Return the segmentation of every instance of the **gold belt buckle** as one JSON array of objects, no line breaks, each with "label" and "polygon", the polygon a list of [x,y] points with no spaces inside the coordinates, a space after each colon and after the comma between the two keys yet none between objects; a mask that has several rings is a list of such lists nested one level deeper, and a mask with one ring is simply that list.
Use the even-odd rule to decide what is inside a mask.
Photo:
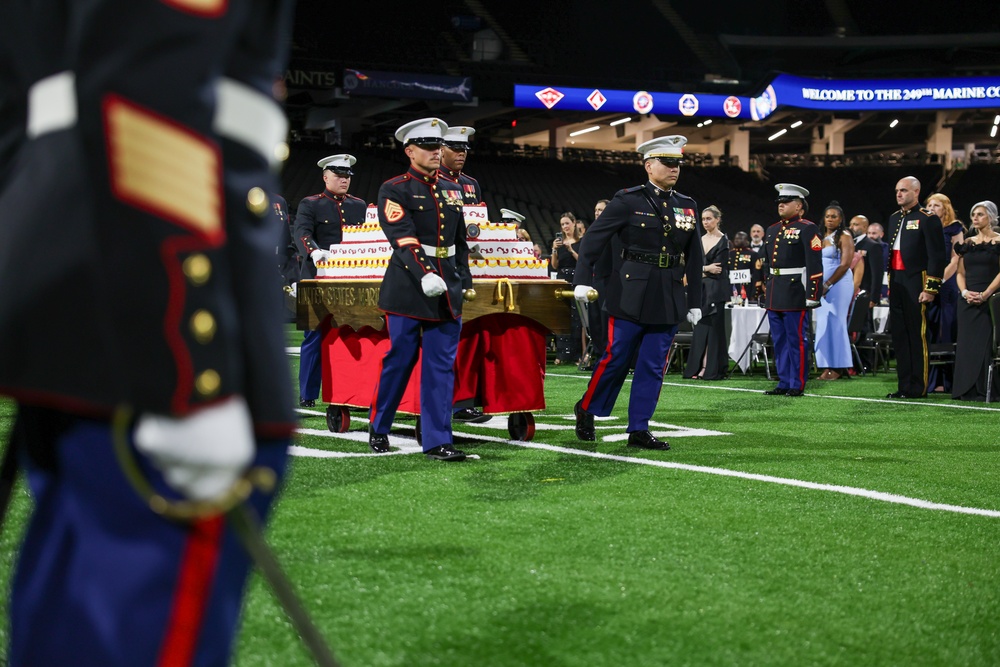
[{"label": "gold belt buckle", "polygon": [[449,256],[447,247],[441,247],[439,246],[435,248],[435,258],[445,258]]},{"label": "gold belt buckle", "polygon": [[670,259],[671,261],[670,255],[660,254],[658,258],[658,268],[670,268]]}]

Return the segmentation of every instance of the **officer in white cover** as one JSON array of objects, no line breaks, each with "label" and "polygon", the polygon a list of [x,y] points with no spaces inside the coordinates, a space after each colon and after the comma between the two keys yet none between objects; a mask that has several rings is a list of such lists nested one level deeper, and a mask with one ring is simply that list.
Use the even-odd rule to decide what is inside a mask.
[{"label": "officer in white cover", "polygon": [[446,461],[462,461],[467,454],[454,448],[451,423],[455,376],[454,368],[460,332],[464,290],[473,288],[468,263],[469,256],[463,210],[463,193],[454,183],[439,177],[442,141],[448,126],[438,118],[427,118],[409,122],[398,129],[395,136],[403,145],[411,164],[407,172],[384,183],[379,190],[378,219],[393,251],[380,289],[379,308],[384,311],[391,345],[382,362],[382,369],[371,405],[369,447],[377,453],[390,451],[388,434],[418,355],[422,353],[420,400],[422,443],[427,458]]},{"label": "officer in white cover", "polygon": [[[330,258],[329,246],[341,243],[343,225],[363,225],[367,204],[361,199],[348,194],[356,158],[349,154],[337,154],[319,160],[317,164],[322,170],[322,176],[325,187],[323,192],[303,198],[299,204],[296,217],[294,238],[304,258],[300,275],[300,279],[314,279],[317,274],[316,264]],[[299,382],[299,406],[305,408],[313,408],[319,396],[321,384],[321,345],[323,334],[320,330],[305,331],[300,351]]]},{"label": "officer in white cover", "polygon": [[609,316],[608,343],[582,397],[574,406],[578,439],[595,441],[594,416],[609,416],[628,374],[631,358],[637,352],[628,410],[628,446],[656,450],[669,450],[669,445],[651,433],[648,426],[658,402],[667,354],[679,325],[685,319],[696,325],[701,316],[701,275],[703,252],[697,221],[698,206],[693,199],[674,190],[680,171],[686,137],[675,135],[650,140],[637,147],[649,178],[645,184],[619,191],[583,237],[574,279],[576,299],[585,300],[593,284],[594,266],[614,241],[619,252],[613,256],[605,303]]}]

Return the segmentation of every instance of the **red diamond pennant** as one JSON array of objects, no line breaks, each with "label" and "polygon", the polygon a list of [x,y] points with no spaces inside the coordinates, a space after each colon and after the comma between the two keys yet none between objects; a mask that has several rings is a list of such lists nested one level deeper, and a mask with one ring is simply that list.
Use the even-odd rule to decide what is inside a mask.
[{"label": "red diamond pennant", "polygon": [[605,103],[607,99],[599,90],[595,89],[587,98],[587,100],[595,111],[599,110]]},{"label": "red diamond pennant", "polygon": [[549,87],[535,93],[536,96],[547,109],[553,108],[564,96],[564,94],[550,87]]}]

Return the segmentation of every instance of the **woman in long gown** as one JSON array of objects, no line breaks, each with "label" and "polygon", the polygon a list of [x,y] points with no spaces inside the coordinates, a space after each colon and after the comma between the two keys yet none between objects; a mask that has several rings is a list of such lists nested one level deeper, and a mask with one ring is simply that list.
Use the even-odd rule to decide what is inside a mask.
[{"label": "woman in long gown", "polygon": [[[950,198],[940,193],[933,193],[926,199],[926,207],[940,218],[944,235],[946,256],[949,261],[944,272],[943,279],[937,298],[929,305],[927,315],[932,343],[951,343],[956,341],[957,327],[957,309],[960,298],[956,280],[958,257],[954,250],[954,246],[964,241],[965,225],[957,218]],[[930,390],[939,393],[951,392],[953,369],[949,366],[937,365],[930,368],[928,383]]]},{"label": "woman in long gown", "polygon": [[844,212],[835,200],[825,209],[823,226],[825,234],[821,251],[824,271],[823,294],[820,307],[815,310],[815,348],[817,368],[824,369],[818,380],[834,380],[846,375],[846,369],[853,366],[848,330],[848,316],[853,294],[853,278],[850,267],[854,256],[853,238],[846,229]]},{"label": "woman in long gown", "polygon": [[[957,282],[961,297],[959,304],[955,371],[952,386],[952,398],[962,400],[985,401],[987,372],[992,354],[994,331],[988,303],[991,297],[1000,287],[1000,235],[993,228],[997,221],[997,207],[992,201],[982,201],[972,208],[970,236],[965,242],[954,246],[958,256]],[[1000,378],[994,376],[993,395],[1000,395]]]},{"label": "woman in long gown", "polygon": [[[568,282],[572,286],[578,257],[579,238],[576,225],[577,220],[573,212],[564,212],[560,217],[560,231],[554,238],[550,260],[550,267],[557,271],[557,277]],[[575,303],[569,299],[571,334],[556,336],[557,348],[557,356],[554,362],[556,365],[565,364],[579,364],[582,351],[581,336],[582,326]]]},{"label": "woman in long gown", "polygon": [[724,305],[730,297],[730,285],[728,275],[729,251],[729,240],[721,231],[721,211],[714,205],[703,210],[701,218],[705,233],[702,237],[704,256],[702,287],[702,318],[694,328],[691,347],[684,373],[686,377],[710,380],[723,379],[728,371],[728,343],[725,332]]}]

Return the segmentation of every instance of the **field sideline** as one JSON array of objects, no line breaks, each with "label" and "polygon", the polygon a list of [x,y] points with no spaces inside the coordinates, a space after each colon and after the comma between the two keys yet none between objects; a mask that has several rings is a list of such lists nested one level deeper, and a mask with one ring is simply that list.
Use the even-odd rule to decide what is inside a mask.
[{"label": "field sideline", "polygon": [[[426,461],[413,438],[413,421],[400,420],[391,440],[399,454],[369,455],[364,412],[353,412],[350,433],[330,434],[321,409],[304,411],[291,472],[268,536],[343,665],[1000,665],[1000,440],[996,407],[937,398],[913,402],[880,399],[894,389],[895,375],[810,383],[804,398],[762,396],[771,383],[760,377],[703,383],[667,375],[652,430],[671,442],[670,452],[649,452],[624,446],[625,395],[611,417],[598,421],[598,443],[581,443],[573,435],[572,405],[582,393],[587,376],[562,368],[549,368],[546,411],[536,414],[537,432],[529,444],[508,441],[505,418],[456,427],[456,442],[477,458],[457,465]],[[262,581],[252,580],[235,665],[311,665]],[[18,492],[10,523],[2,541],[4,581],[31,499]],[[10,426],[10,404],[2,404],[3,432]]]}]

